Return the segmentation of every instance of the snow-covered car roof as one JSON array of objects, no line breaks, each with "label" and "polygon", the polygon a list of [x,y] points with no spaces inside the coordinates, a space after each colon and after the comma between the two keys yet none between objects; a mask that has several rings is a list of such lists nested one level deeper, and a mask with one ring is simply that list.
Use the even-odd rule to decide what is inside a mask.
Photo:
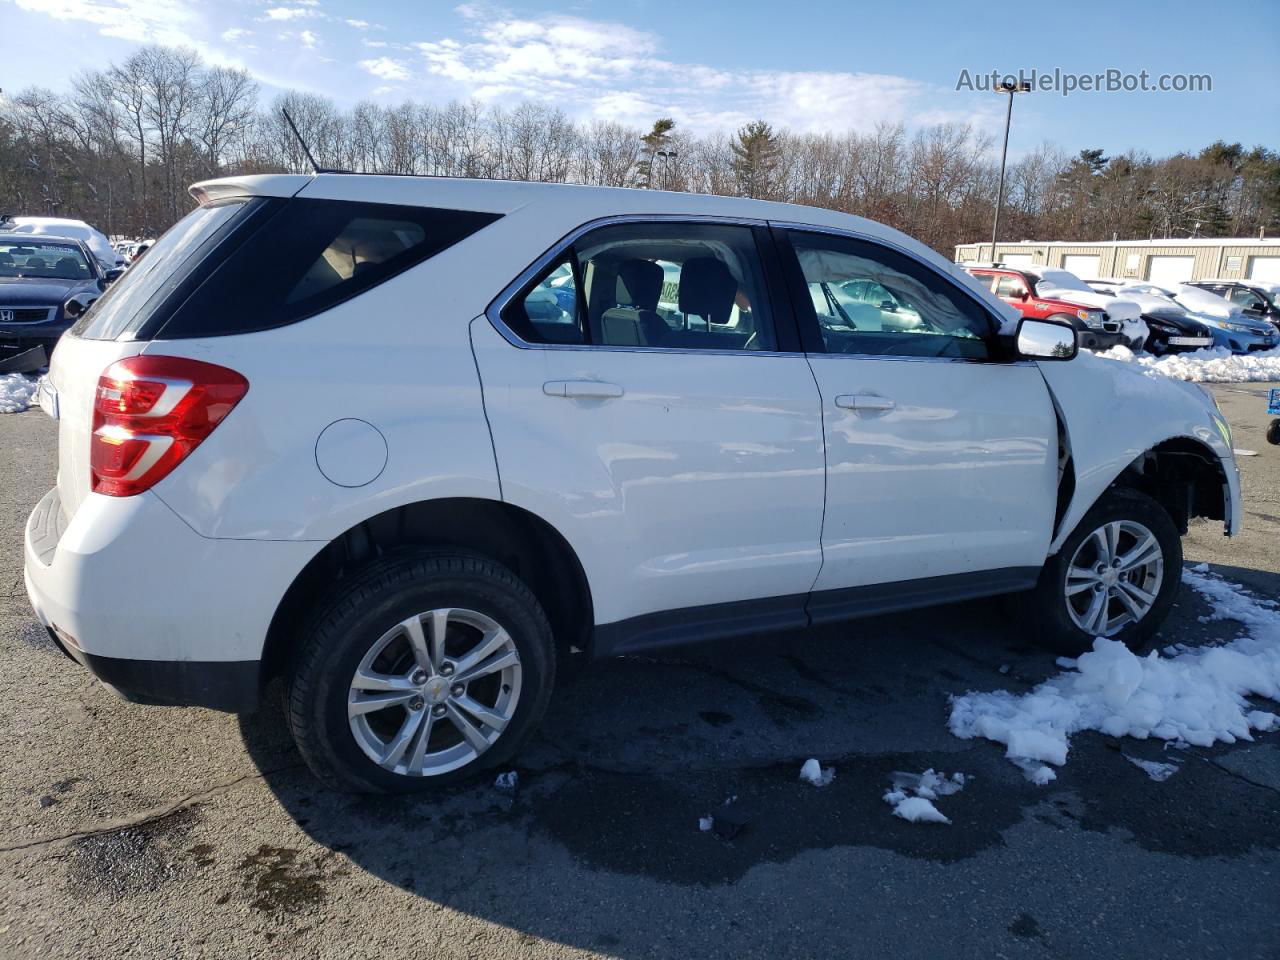
[{"label": "snow-covered car roof", "polygon": [[4,229],[6,233],[33,235],[52,238],[76,239],[84,242],[99,261],[109,265],[115,265],[117,256],[106,236],[83,221],[64,218],[29,216],[18,216],[5,223]]},{"label": "snow-covered car roof", "polygon": [[1266,290],[1270,293],[1280,293],[1280,281],[1275,281],[1246,278],[1207,278],[1193,282],[1196,283],[1233,283]]}]

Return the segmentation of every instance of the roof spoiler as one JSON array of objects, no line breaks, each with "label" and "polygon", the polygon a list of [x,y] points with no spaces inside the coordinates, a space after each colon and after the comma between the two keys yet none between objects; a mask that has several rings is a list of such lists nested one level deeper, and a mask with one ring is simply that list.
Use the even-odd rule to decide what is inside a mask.
[{"label": "roof spoiler", "polygon": [[189,189],[190,195],[202,206],[224,199],[261,196],[287,198],[293,196],[314,179],[313,175],[281,174],[253,175],[204,181],[192,185]]}]

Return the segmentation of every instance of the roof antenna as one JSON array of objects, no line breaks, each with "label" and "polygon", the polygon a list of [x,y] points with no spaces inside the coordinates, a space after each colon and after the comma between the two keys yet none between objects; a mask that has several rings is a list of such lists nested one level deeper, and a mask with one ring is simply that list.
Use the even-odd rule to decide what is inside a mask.
[{"label": "roof antenna", "polygon": [[307,144],[299,132],[292,118],[286,109],[281,106],[281,112],[288,125],[301,147],[315,175],[324,172],[317,164]]}]

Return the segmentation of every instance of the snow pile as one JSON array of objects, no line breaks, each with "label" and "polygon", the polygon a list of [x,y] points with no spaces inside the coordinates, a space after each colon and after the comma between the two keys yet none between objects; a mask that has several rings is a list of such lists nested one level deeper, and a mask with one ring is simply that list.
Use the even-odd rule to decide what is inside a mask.
[{"label": "snow pile", "polygon": [[1207,574],[1207,565],[1183,571],[1183,581],[1204,595],[1214,609],[1208,620],[1236,620],[1249,632],[1229,642],[1211,647],[1181,648],[1171,657],[1154,652],[1139,658],[1119,642],[1097,638],[1091,651],[1073,662],[1074,671],[1060,674],[1021,696],[1006,691],[974,692],[953,698],[949,729],[962,740],[983,737],[1006,745],[1006,756],[1038,783],[1053,779],[1053,771],[1044,765],[1065,765],[1071,735],[1091,729],[1116,737],[1156,738],[1202,746],[1253,739],[1252,732],[1278,728],[1280,720],[1275,714],[1254,708],[1246,698],[1253,695],[1280,700],[1280,614],[1274,601],[1254,599],[1237,586]]},{"label": "snow pile", "polygon": [[1228,349],[1221,347],[1198,350],[1190,353],[1169,355],[1159,358],[1145,354],[1136,354],[1125,346],[1119,345],[1095,355],[1113,360],[1138,364],[1147,371],[1186,381],[1230,383],[1239,382],[1263,382],[1280,380],[1280,348],[1243,355],[1233,355]]},{"label": "snow pile", "polygon": [[0,413],[17,413],[25,411],[33,402],[37,387],[37,380],[29,379],[21,374],[5,374],[0,376]]},{"label": "snow pile", "polygon": [[933,802],[940,797],[957,793],[965,787],[966,777],[963,773],[955,773],[949,778],[928,768],[922,775],[895,771],[892,776],[892,788],[884,794],[883,799],[893,807],[893,814],[910,822],[932,822],[950,824],[950,820],[937,809]]},{"label": "snow pile", "polygon": [[810,758],[803,765],[800,772],[800,779],[805,782],[817,787],[824,787],[830,784],[834,778],[835,772],[834,767],[822,768],[816,758]]}]

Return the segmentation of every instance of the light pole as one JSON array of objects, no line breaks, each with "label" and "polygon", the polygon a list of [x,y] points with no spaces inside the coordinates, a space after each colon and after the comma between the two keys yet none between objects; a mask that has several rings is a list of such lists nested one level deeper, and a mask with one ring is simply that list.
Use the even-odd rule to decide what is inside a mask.
[{"label": "light pole", "polygon": [[997,92],[1008,94],[1008,99],[998,187],[998,193],[993,225],[991,248],[991,262],[996,262],[996,247],[998,236],[1003,197],[1008,144],[1013,98],[1015,93],[1028,93],[1031,89],[1030,84],[1024,81],[1016,83],[1007,81],[1002,83],[997,87]]},{"label": "light pole", "polygon": [[670,189],[670,162],[679,156],[677,151],[658,151],[656,155],[663,158],[663,173],[664,189]]}]

